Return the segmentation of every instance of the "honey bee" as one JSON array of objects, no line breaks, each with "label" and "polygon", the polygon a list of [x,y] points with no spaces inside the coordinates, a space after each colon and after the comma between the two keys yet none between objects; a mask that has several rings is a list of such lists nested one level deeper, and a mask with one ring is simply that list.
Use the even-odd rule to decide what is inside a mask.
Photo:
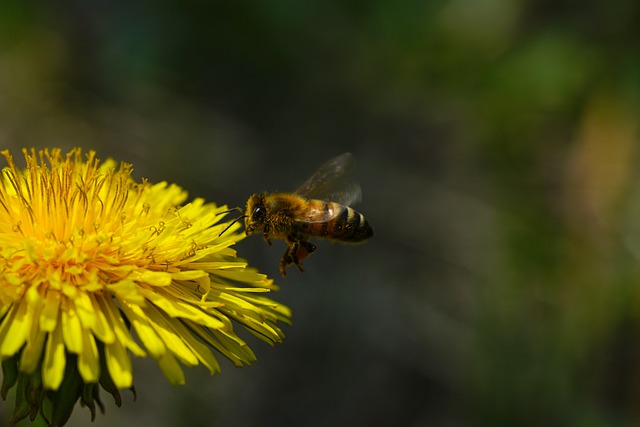
[{"label": "honey bee", "polygon": [[246,204],[245,214],[235,220],[245,218],[245,231],[247,235],[262,233],[264,240],[271,246],[271,239],[282,239],[288,244],[280,262],[280,273],[286,277],[286,268],[293,264],[302,272],[301,261],[316,250],[316,246],[308,241],[310,237],[318,237],[341,243],[359,243],[373,236],[373,230],[363,215],[348,206],[361,199],[361,188],[356,182],[344,180],[345,175],[349,172],[353,164],[353,156],[349,153],[345,153],[330,160],[318,169],[302,186],[292,193],[260,193],[251,195]]}]

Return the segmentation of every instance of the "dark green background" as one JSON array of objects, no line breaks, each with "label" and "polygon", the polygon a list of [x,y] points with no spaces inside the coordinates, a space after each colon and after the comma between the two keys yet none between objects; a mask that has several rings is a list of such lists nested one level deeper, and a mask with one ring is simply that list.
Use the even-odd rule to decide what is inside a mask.
[{"label": "dark green background", "polygon": [[[284,244],[269,248],[256,236],[237,245],[241,255],[278,280],[283,290],[273,296],[293,308],[294,322],[283,345],[273,348],[249,338],[259,360],[252,368],[236,369],[222,360],[223,374],[210,378],[203,367],[188,371],[188,386],[172,389],[151,359],[136,361],[137,402],[126,392],[121,410],[112,406],[92,425],[233,426],[628,426],[640,424],[640,200],[638,164],[640,89],[639,3],[635,0],[601,1],[468,0],[432,1],[193,1],[186,2],[68,1],[55,2],[9,1],[0,5],[0,145],[18,154],[21,146],[97,149],[101,158],[111,157],[133,163],[136,178],[179,183],[194,196],[232,206],[242,205],[252,192],[295,189],[321,162],[348,150],[358,159],[353,175],[362,184],[365,199],[358,207],[375,227],[375,239],[355,248],[321,242],[302,276],[294,270],[283,280],[276,269]],[[78,408],[69,426],[86,426],[90,412]],[[0,408],[6,420],[6,402]]]}]

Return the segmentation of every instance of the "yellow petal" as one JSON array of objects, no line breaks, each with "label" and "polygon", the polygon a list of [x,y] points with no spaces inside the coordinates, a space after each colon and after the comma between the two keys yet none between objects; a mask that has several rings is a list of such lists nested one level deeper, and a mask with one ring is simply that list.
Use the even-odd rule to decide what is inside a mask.
[{"label": "yellow petal", "polygon": [[[108,297],[100,297],[96,296],[96,300],[101,310],[105,315],[110,329],[112,329],[118,341],[120,342],[135,355],[139,357],[145,357],[146,353],[134,340],[124,322],[112,298]],[[109,344],[106,341],[105,344]]]},{"label": "yellow petal", "polygon": [[153,292],[149,290],[141,290],[141,292],[146,298],[164,311],[170,316],[176,318],[187,318],[211,328],[222,328],[224,324],[198,308],[183,302],[170,296],[166,296],[160,292]]},{"label": "yellow petal", "polygon": [[212,333],[221,343],[224,347],[230,351],[242,362],[249,365],[256,361],[256,357],[252,350],[247,346],[245,342],[236,335],[222,330],[213,330]]},{"label": "yellow petal", "polygon": [[165,314],[162,313],[152,306],[149,306],[148,311],[149,324],[163,341],[167,348],[175,355],[179,358],[182,363],[191,366],[195,366],[199,363],[197,358],[183,341],[181,336],[177,334],[172,324],[179,322],[177,320],[171,319],[167,319]]},{"label": "yellow petal", "polygon": [[105,352],[106,366],[113,381],[117,388],[122,389],[131,387],[133,383],[133,377],[131,360],[125,349],[119,341],[115,341],[111,344],[105,345]]},{"label": "yellow petal", "polygon": [[82,350],[78,355],[78,371],[85,383],[97,383],[100,377],[100,368],[99,355],[96,343],[94,337],[85,330],[82,335],[82,342],[83,340]]},{"label": "yellow petal", "polygon": [[51,332],[56,328],[58,320],[58,313],[60,302],[60,292],[53,290],[49,290],[46,295],[43,309],[40,314],[39,322],[41,327],[43,331]]},{"label": "yellow petal", "polygon": [[232,280],[248,284],[257,284],[261,286],[270,283],[270,282],[266,275],[259,273],[252,269],[245,269],[241,270],[217,270],[214,272],[216,276],[223,278]]},{"label": "yellow petal", "polygon": [[115,338],[114,330],[109,323],[107,318],[107,314],[102,310],[98,303],[94,294],[90,292],[89,296],[91,303],[92,310],[95,317],[95,321],[92,330],[97,339],[108,345],[113,342]]},{"label": "yellow petal", "polygon": [[62,337],[61,328],[57,328],[49,334],[46,346],[42,368],[42,375],[44,387],[51,390],[57,390],[63,378],[66,362],[64,345]]},{"label": "yellow petal", "polygon": [[24,344],[28,336],[32,318],[26,315],[28,303],[23,300],[18,306],[13,308],[11,312],[3,322],[0,331],[0,357],[10,356],[16,353]]},{"label": "yellow petal", "polygon": [[237,367],[241,367],[243,365],[243,361],[232,351],[225,347],[226,346],[215,338],[211,331],[203,327],[188,320],[183,321],[189,328],[192,331],[204,342],[210,346],[215,349],[227,358]]},{"label": "yellow petal", "polygon": [[20,361],[20,368],[23,372],[30,373],[35,371],[41,359],[45,341],[47,337],[47,333],[41,330],[38,326],[37,322],[33,322],[31,328],[30,335],[22,351]]},{"label": "yellow petal", "polygon": [[91,293],[85,292],[79,292],[75,299],[73,301],[76,313],[84,329],[94,329],[96,322],[96,314],[90,297]]},{"label": "yellow petal", "polygon": [[141,283],[147,283],[153,286],[167,286],[171,284],[172,276],[170,273],[154,271],[144,270],[140,270],[138,271],[134,271],[129,275],[129,279]]},{"label": "yellow petal", "polygon": [[83,333],[79,318],[76,314],[75,307],[71,301],[64,299],[62,303],[63,308],[61,311],[61,320],[62,318],[61,328],[56,328],[62,330],[63,339],[67,350],[72,353],[78,354],[82,352],[83,344],[83,339],[82,337]]},{"label": "yellow petal", "polygon": [[163,357],[157,360],[159,366],[169,381],[173,386],[180,386],[185,384],[185,378],[184,373],[180,365],[171,352],[167,352]]},{"label": "yellow petal", "polygon": [[153,358],[159,360],[166,352],[166,346],[164,342],[153,329],[146,314],[143,311],[138,305],[130,304],[123,301],[120,306],[131,323],[140,339]]},{"label": "yellow petal", "polygon": [[208,368],[211,375],[220,372],[220,367],[216,359],[209,348],[196,338],[191,331],[186,328],[182,322],[173,322],[172,325],[179,336],[183,339],[185,343],[201,362]]},{"label": "yellow petal", "polygon": [[106,285],[107,289],[111,292],[120,300],[125,300],[130,302],[133,304],[144,305],[145,301],[143,297],[139,294],[138,290],[138,286],[136,282],[128,279],[126,279],[118,282]]}]

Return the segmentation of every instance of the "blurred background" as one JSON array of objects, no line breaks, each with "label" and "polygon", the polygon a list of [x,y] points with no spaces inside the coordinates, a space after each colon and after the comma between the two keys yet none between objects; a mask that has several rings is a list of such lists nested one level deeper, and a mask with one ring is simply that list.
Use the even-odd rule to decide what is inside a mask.
[{"label": "blurred background", "polygon": [[[327,159],[349,150],[358,160],[352,176],[364,187],[360,209],[375,228],[376,236],[363,246],[341,246],[322,241],[301,275],[293,268],[284,280],[276,268],[285,244],[269,247],[257,236],[239,243],[239,254],[276,279],[282,290],[272,297],[292,307],[295,319],[284,343],[273,348],[249,338],[259,360],[253,367],[238,369],[221,359],[223,373],[211,378],[203,367],[188,371],[187,386],[173,389],[150,358],[136,361],[137,402],[125,390],[119,410],[106,395],[107,415],[97,417],[94,426],[482,426],[628,426],[640,424],[640,173],[639,166],[640,54],[637,36],[640,8],[638,1],[477,0],[165,2],[83,1],[67,0],[58,2],[6,1],[0,7],[0,148],[10,148],[18,159],[20,147],[81,147],[134,164],[134,177],[179,183],[194,196],[230,206],[243,206],[249,194],[265,190],[293,190]],[[77,408],[69,426],[89,425],[89,410]],[[6,420],[7,402],[0,402],[0,416]]]}]

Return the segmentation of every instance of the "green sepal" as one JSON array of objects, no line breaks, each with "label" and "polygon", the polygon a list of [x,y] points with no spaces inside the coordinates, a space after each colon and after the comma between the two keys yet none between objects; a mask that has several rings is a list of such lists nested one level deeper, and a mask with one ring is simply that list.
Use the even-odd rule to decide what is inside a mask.
[{"label": "green sepal", "polygon": [[30,414],[30,420],[33,421],[36,417],[44,399],[44,391],[42,381],[42,376],[40,366],[32,374],[24,374],[22,373],[19,375],[28,378],[28,385],[25,394],[25,398],[31,409]]},{"label": "green sepal", "polygon": [[9,426],[15,426],[19,422],[31,414],[31,406],[27,400],[26,397],[28,387],[29,379],[27,375],[22,374],[18,376],[15,393],[15,403],[9,422]]},{"label": "green sepal", "polygon": [[122,398],[120,394],[118,389],[112,379],[109,373],[108,369],[106,365],[106,358],[104,352],[104,345],[100,342],[98,342],[98,346],[100,357],[100,374],[99,383],[102,388],[107,392],[113,396],[116,407],[121,407],[122,403]]},{"label": "green sepal", "polygon": [[57,391],[48,393],[52,403],[52,409],[51,426],[54,427],[62,426],[67,422],[71,415],[75,405],[81,395],[83,386],[83,382],[76,367],[77,356],[68,353],[64,376],[62,383]]},{"label": "green sepal", "polygon": [[99,395],[96,400],[96,396],[98,393],[99,388],[97,384],[94,383],[84,384],[81,397],[81,402],[88,407],[91,413],[91,419],[92,423],[95,419],[96,413],[96,406],[94,401],[96,401],[100,407],[102,413],[104,414],[104,408],[102,404],[99,400]]},{"label": "green sepal", "polygon": [[2,385],[0,389],[0,395],[4,401],[6,400],[7,394],[10,389],[15,385],[18,379],[18,373],[17,358],[18,357],[14,356],[6,359],[2,362],[2,370],[3,376]]}]

